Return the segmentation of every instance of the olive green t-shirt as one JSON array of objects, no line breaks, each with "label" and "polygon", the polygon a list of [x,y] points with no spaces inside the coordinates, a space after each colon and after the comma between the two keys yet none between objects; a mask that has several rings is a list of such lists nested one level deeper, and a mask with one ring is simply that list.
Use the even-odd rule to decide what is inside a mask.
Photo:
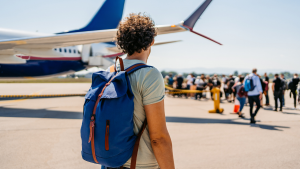
[{"label": "olive green t-shirt", "polygon": [[[137,135],[141,128],[146,116],[144,108],[144,105],[148,105],[152,104],[157,103],[163,100],[165,95],[164,81],[162,76],[160,72],[156,68],[152,67],[146,67],[138,70],[130,74],[129,73],[129,78],[131,86],[132,91],[134,95],[134,119],[133,117],[134,125],[134,133]],[[159,167],[153,152],[150,140],[149,131],[147,126],[141,138],[139,146],[137,158],[136,169],[158,169]],[[135,60],[123,59],[124,67],[126,69],[135,64],[142,63],[146,63],[140,60]],[[130,168],[131,158],[124,165],[124,167]]]}]

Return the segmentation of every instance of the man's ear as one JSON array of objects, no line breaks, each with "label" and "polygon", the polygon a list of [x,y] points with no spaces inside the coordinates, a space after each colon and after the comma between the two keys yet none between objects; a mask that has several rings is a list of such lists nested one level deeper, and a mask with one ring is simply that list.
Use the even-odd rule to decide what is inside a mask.
[{"label": "man's ear", "polygon": [[155,41],[154,38],[151,44],[151,46],[153,46]]}]

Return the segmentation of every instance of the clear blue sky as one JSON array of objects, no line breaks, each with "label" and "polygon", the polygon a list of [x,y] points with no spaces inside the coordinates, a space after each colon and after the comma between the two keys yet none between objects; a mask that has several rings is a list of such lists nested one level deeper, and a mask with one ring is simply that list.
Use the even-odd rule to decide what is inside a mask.
[{"label": "clear blue sky", "polygon": [[[208,68],[223,67],[221,68],[251,69],[256,66],[259,69],[277,69],[300,72],[300,0],[214,0],[196,24],[194,30],[210,37],[224,44],[224,46],[220,46],[207,40],[188,32],[158,36],[156,41],[182,40],[182,42],[161,46],[153,47],[149,64],[153,65],[162,70],[166,68],[178,69],[198,67]],[[53,33],[80,28],[86,25],[105,0],[51,0],[46,1],[34,0],[12,0],[6,1],[2,0],[0,8],[0,27],[5,28],[29,31],[36,31],[48,33]],[[154,20],[156,25],[171,24],[175,24],[187,18],[204,0],[127,0],[125,4],[124,16],[132,12],[147,12]],[[195,72],[202,72],[199,69]]]}]

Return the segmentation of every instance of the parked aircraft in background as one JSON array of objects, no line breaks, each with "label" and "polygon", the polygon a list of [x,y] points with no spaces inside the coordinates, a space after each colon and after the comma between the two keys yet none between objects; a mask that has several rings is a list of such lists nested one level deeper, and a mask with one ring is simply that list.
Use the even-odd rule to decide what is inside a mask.
[{"label": "parked aircraft in background", "polygon": [[[0,79],[17,78],[36,78],[54,76],[76,72],[90,67],[97,66],[105,69],[113,63],[113,58],[122,54],[113,41],[117,31],[117,27],[122,17],[125,0],[106,0],[102,6],[90,22],[84,28],[53,34],[46,34],[3,29],[0,28]],[[221,44],[203,35],[193,31],[193,27],[199,18],[211,2],[213,0],[206,0],[188,19],[181,23],[176,25],[170,25],[156,26],[159,35],[173,33],[188,31],[192,32],[221,45]],[[171,41],[167,42],[158,42],[153,45],[159,45],[176,42],[178,41]]]}]

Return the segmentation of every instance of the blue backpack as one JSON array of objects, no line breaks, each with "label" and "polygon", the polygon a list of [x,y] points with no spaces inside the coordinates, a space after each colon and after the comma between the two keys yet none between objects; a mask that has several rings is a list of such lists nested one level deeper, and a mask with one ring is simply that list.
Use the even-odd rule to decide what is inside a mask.
[{"label": "blue backpack", "polygon": [[100,71],[93,74],[92,77],[92,85],[85,97],[83,120],[81,128],[82,150],[82,158],[88,162],[97,163],[111,168],[122,167],[132,156],[130,169],[134,169],[136,165],[136,160],[140,138],[147,124],[146,118],[143,124],[142,128],[137,136],[134,133],[133,129],[134,125],[133,120],[134,104],[133,100],[134,96],[132,92],[128,75],[141,68],[150,67],[144,64],[135,64],[124,71],[123,60],[117,56],[116,61],[119,59],[121,69],[120,73],[112,66],[115,72]]},{"label": "blue backpack", "polygon": [[253,91],[255,87],[253,83],[253,81],[252,77],[247,76],[249,77],[247,79],[246,77],[244,88],[245,92]]}]

